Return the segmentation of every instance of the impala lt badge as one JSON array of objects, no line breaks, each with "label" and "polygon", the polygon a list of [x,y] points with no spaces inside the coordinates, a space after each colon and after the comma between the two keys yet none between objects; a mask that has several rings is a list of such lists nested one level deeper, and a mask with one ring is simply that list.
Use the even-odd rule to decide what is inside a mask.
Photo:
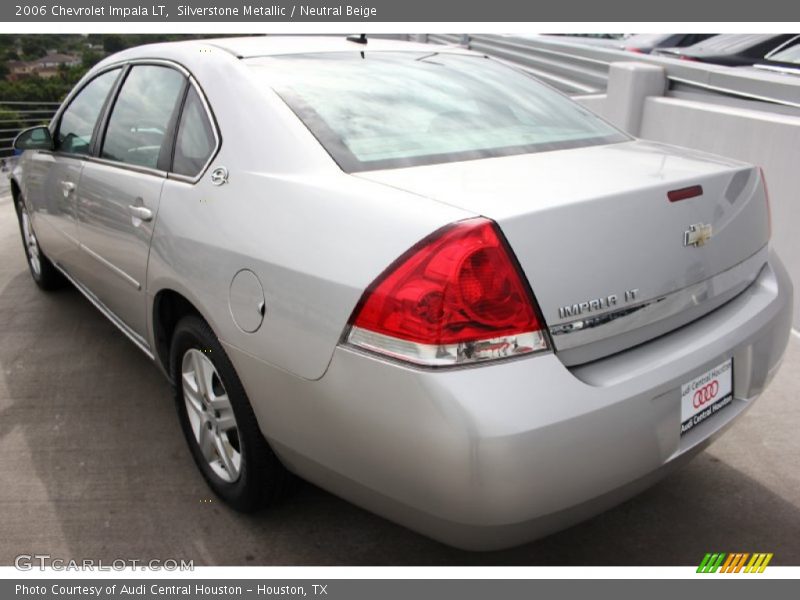
[{"label": "impala lt badge", "polygon": [[688,230],[684,232],[684,246],[687,247],[691,246],[700,247],[706,244],[712,238],[712,226],[706,224],[700,223],[691,225]]},{"label": "impala lt badge", "polygon": [[579,316],[585,313],[604,311],[615,307],[622,303],[629,303],[639,299],[639,288],[635,289],[626,290],[621,298],[616,294],[611,294],[604,297],[587,300],[583,302],[563,306],[559,308],[559,318],[562,319]]}]

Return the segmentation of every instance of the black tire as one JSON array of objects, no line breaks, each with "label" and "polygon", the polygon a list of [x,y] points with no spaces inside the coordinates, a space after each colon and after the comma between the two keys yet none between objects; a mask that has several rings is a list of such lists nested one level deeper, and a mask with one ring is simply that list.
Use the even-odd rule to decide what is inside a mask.
[{"label": "black tire", "polygon": [[[209,486],[215,494],[236,510],[243,512],[251,512],[275,503],[284,496],[289,487],[290,476],[273,452],[262,435],[252,408],[239,378],[216,336],[206,322],[198,316],[187,316],[180,320],[172,337],[170,357],[170,373],[173,381],[174,397],[182,429],[193,458]],[[225,481],[218,475],[203,454],[197,436],[190,421],[184,392],[183,361],[185,355],[192,349],[201,351],[213,365],[230,403],[237,426],[236,445],[241,458],[238,478],[232,482]]]},{"label": "black tire", "polygon": [[[15,202],[22,243],[24,249],[29,270],[34,281],[41,290],[52,291],[64,287],[68,282],[43,252],[34,233],[32,243],[36,245],[34,250],[27,241],[24,221],[28,214],[24,201],[20,195]],[[28,226],[33,233],[32,225],[28,217]],[[38,254],[34,260],[34,253]]]}]

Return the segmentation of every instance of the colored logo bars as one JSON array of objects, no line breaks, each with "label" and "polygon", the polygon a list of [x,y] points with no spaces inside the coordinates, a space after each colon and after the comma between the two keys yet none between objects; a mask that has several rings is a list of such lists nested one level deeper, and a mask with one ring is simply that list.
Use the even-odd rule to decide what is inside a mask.
[{"label": "colored logo bars", "polygon": [[719,573],[763,573],[773,556],[773,553],[732,553],[728,554],[724,553],[706,553],[697,570],[698,573],[716,573],[719,569]]}]

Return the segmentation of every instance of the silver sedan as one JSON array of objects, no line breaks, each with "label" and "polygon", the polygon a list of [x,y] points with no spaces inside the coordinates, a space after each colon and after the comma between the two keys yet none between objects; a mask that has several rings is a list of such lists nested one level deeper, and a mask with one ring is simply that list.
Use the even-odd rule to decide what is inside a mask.
[{"label": "silver sedan", "polygon": [[49,126],[26,130],[14,143],[21,152],[11,183],[31,275],[45,291],[70,281],[174,383],[176,408],[193,458],[213,491],[237,510],[255,510],[281,498],[292,473],[417,531],[461,548],[490,549],[522,543],[597,513],[633,495],[700,451],[752,405],[776,373],[790,332],[792,289],[784,267],[770,247],[770,211],[766,185],[760,169],[728,159],[632,138],[527,74],[466,50],[383,40],[261,37],[182,42],[139,47],[109,57],[92,69],[69,95]]}]

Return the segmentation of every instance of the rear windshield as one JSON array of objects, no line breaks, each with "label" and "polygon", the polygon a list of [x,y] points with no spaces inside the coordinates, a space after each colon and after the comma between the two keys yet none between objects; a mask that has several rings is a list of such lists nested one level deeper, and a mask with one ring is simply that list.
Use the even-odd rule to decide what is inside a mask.
[{"label": "rear windshield", "polygon": [[334,53],[280,56],[247,61],[282,98],[311,131],[342,169],[349,172],[442,163],[621,142],[629,138],[571,100],[515,69],[482,57],[440,53],[372,52],[358,53]]}]

